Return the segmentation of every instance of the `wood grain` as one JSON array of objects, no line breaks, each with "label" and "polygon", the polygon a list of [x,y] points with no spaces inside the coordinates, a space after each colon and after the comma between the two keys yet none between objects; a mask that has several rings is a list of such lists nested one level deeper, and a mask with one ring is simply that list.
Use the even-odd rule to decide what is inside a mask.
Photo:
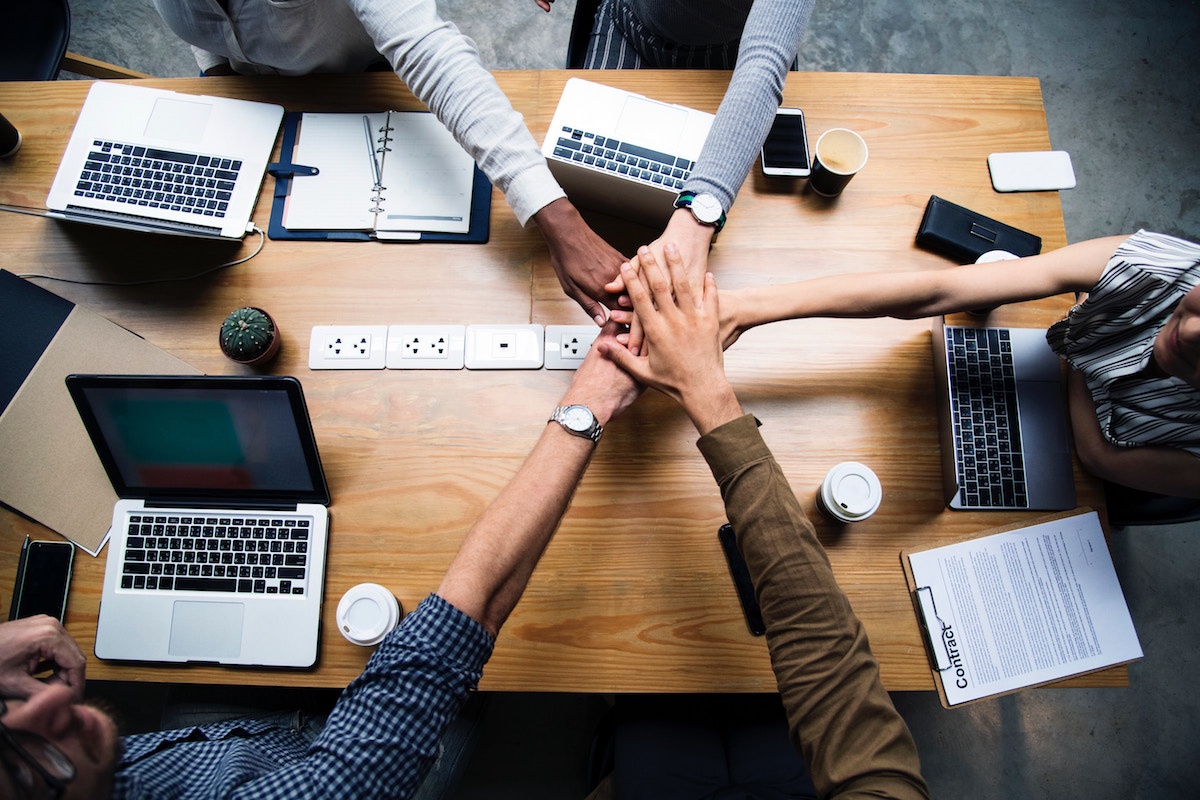
[{"label": "wood grain", "polygon": [[[437,585],[467,528],[517,469],[572,375],[557,371],[315,372],[306,369],[309,330],[318,324],[495,323],[588,324],[582,311],[563,296],[537,230],[520,228],[499,192],[494,193],[488,246],[269,241],[254,260],[199,280],[141,288],[51,284],[49,288],[118,322],[209,374],[249,373],[220,355],[215,332],[227,311],[246,303],[266,307],[283,327],[284,349],[270,371],[302,378],[334,500],[320,662],[314,670],[297,672],[134,666],[91,659],[89,676],[125,680],[343,686],[360,671],[369,653],[338,637],[332,616],[341,593],[362,580],[383,583],[409,611]],[[695,433],[674,404],[650,393],[610,428],[522,602],[502,632],[481,688],[495,690],[610,692],[774,691],[765,642],[747,633],[715,534],[725,517],[716,487],[694,445]],[[726,356],[727,369],[746,408],[764,421],[763,432],[817,529],[841,583],[865,625],[889,690],[929,690],[933,685],[898,559],[902,549],[937,545],[1035,514],[948,512],[942,502],[930,354],[930,320],[796,320],[750,331]],[[1057,193],[997,194],[990,186],[985,158],[990,152],[1050,148],[1039,84],[1032,78],[792,73],[784,102],[805,109],[811,139],[837,125],[859,130],[868,142],[871,160],[838,200],[826,201],[804,191],[801,183],[749,176],[709,261],[721,287],[779,283],[833,273],[863,282],[876,270],[941,269],[950,263],[915,247],[913,238],[926,202],[934,193],[1042,236],[1047,250],[1067,243]],[[218,244],[90,230],[31,216],[0,213],[1,267],[89,280],[185,275],[251,252],[256,243]],[[26,138],[18,157],[0,161],[0,204],[41,208],[89,83],[0,84],[0,107]],[[290,110],[367,110],[421,107],[393,75],[152,80],[147,85],[279,102]],[[812,495],[827,468],[849,458],[871,464],[885,487],[883,505],[872,519],[843,529],[816,515]],[[729,73],[604,72],[605,81],[661,99],[716,111]],[[540,143],[569,72],[497,72],[495,76]],[[86,652],[92,650],[104,561],[83,556],[76,560],[67,624]],[[0,597],[8,597],[22,536],[53,537],[38,524],[4,511],[0,515]],[[1066,312],[1070,297],[1004,307],[991,317],[1002,324],[1045,326]],[[655,235],[651,229],[592,216],[595,226],[626,253]],[[1099,484],[1077,469],[1079,503],[1104,510]],[[1074,680],[1074,685],[1125,685],[1128,672],[1118,668]],[[254,219],[266,229],[269,192],[263,192]]]}]

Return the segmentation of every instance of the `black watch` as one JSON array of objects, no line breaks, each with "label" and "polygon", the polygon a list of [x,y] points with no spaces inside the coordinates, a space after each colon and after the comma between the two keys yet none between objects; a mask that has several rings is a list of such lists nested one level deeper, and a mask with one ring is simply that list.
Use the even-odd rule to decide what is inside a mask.
[{"label": "black watch", "polygon": [[557,422],[568,432],[576,436],[589,439],[594,442],[598,442],[604,430],[592,412],[586,406],[575,404],[556,408],[547,422]]},{"label": "black watch", "polygon": [[720,203],[715,196],[707,193],[698,194],[688,191],[679,193],[674,203],[674,208],[688,208],[699,223],[713,227],[718,234],[726,223],[726,215]]}]

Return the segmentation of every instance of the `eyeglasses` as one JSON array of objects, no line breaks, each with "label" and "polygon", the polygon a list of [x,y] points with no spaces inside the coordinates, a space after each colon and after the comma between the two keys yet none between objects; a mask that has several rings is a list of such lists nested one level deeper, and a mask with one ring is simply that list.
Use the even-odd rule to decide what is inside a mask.
[{"label": "eyeglasses", "polygon": [[[38,734],[9,727],[0,722],[0,758],[20,797],[35,797],[42,794],[38,778],[51,797],[59,798],[76,776],[76,768],[69,758],[57,747]],[[0,718],[7,712],[7,703],[0,697]]]}]

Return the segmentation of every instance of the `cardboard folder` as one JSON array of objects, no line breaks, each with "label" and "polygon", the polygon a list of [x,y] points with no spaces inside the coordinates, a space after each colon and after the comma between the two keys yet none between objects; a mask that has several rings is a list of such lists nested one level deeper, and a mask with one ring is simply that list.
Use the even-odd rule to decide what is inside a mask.
[{"label": "cardboard folder", "polygon": [[0,502],[60,533],[91,554],[96,556],[106,540],[116,496],[63,382],[70,373],[161,374],[198,374],[197,370],[117,324],[6,271],[0,270],[0,347],[5,355],[0,361]]}]

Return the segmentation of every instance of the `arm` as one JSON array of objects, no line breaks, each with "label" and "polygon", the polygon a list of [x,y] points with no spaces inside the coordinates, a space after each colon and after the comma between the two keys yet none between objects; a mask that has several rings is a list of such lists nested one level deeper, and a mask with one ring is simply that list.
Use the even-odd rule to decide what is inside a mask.
[{"label": "arm", "polygon": [[743,415],[723,370],[718,339],[716,287],[710,274],[700,295],[693,294],[675,249],[667,246],[669,276],[652,257],[644,260],[641,276],[628,267],[622,270],[636,311],[643,319],[648,353],[636,357],[614,344],[603,344],[606,354],[641,380],[678,400],[702,435],[699,445],[717,480],[763,610],[772,662],[787,713],[792,741],[807,761],[820,797],[844,794],[881,797],[928,797],[913,739],[880,683],[878,668],[862,627],[836,583],[827,558],[780,469],[760,437],[754,419]]},{"label": "arm", "polygon": [[[814,0],[756,0],[752,5],[743,28],[736,65],[705,142],[683,190],[714,195],[727,213],[759,153],[781,101],[786,76],[811,16]],[[698,223],[689,211],[682,209],[673,213],[663,233],[648,246],[662,264],[664,243],[670,241],[678,245],[683,262],[697,287],[707,269],[707,259],[714,232],[712,227]],[[625,289],[619,279],[605,288],[615,295],[621,294]]]},{"label": "arm", "polygon": [[1145,491],[1174,496],[1200,498],[1200,459],[1185,451],[1176,448],[1148,446],[1131,448],[1115,446],[1108,442],[1101,431],[1095,405],[1082,372],[1071,369],[1068,376],[1068,395],[1070,418],[1077,453],[1085,469],[1101,479]]},{"label": "arm", "polygon": [[[437,592],[440,596],[481,623],[494,637],[516,604],[540,556],[560,522],[596,445],[588,440],[568,433],[557,423],[547,424],[535,447],[518,472],[470,530]],[[592,348],[559,405],[586,404],[603,427],[634,400],[639,390],[630,378],[599,354],[599,348]],[[616,324],[608,324],[597,343],[612,342]]]},{"label": "arm", "polygon": [[1096,285],[1114,251],[1126,237],[1120,236],[1090,240],[1020,260],[968,265],[937,270],[873,273],[867,282],[847,280],[845,275],[830,276],[779,286],[762,286],[722,293],[721,336],[727,348],[747,329],[778,320],[812,317],[845,317],[864,318],[888,316],[912,319],[1051,296],[1068,291],[1087,292]]},{"label": "arm", "polygon": [[558,186],[529,130],[482,61],[472,41],[450,23],[440,18],[433,0],[347,0],[375,44],[416,97],[430,109],[505,196],[522,226],[535,219],[550,248],[551,260],[563,289],[600,325],[606,317],[602,303],[616,300],[604,291],[604,284],[615,276],[622,256],[591,230]]},{"label": "arm", "polygon": [[[60,683],[69,687],[75,700],[82,700],[85,682],[86,658],[76,643],[56,619],[43,615],[0,623],[0,697],[25,699],[38,692],[47,683]],[[33,676],[51,669],[53,675],[44,683]]]},{"label": "arm", "polygon": [[[567,433],[558,423],[547,423],[527,460],[467,533],[436,594],[426,599],[381,643],[364,670],[343,693],[308,759],[262,780],[274,786],[295,780],[297,797],[411,796],[439,753],[439,738],[479,681],[496,635],[517,603],[541,555],[558,526],[596,446],[592,441]],[[640,390],[631,379],[592,349],[560,403],[587,405],[603,426],[635,400]],[[596,341],[612,340],[616,323],[609,323]]]}]

